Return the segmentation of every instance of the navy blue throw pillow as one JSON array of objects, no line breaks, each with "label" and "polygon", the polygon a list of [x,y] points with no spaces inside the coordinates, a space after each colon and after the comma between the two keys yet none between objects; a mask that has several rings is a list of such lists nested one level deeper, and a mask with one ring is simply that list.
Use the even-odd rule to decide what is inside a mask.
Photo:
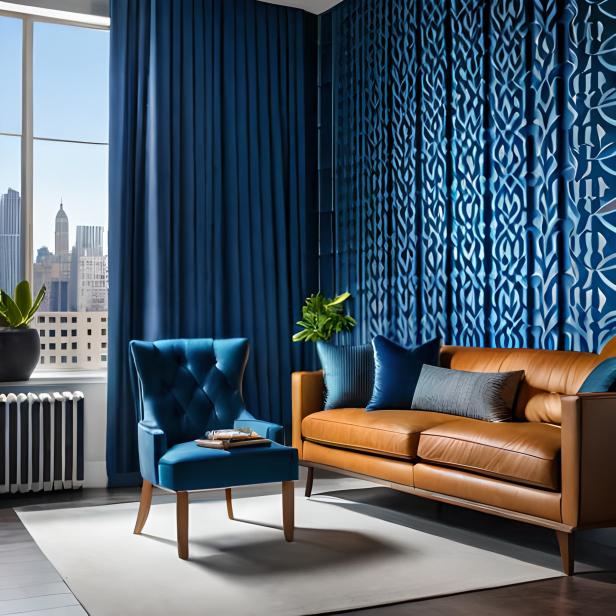
[{"label": "navy blue throw pillow", "polygon": [[324,409],[347,408],[364,408],[369,400],[373,390],[374,374],[374,362],[372,348],[370,344],[355,346],[338,346],[323,342],[317,342],[317,350],[324,373],[326,396]]},{"label": "navy blue throw pillow", "polygon": [[616,357],[612,357],[605,360],[594,368],[594,369],[586,379],[580,388],[578,393],[591,392],[611,392],[616,391]]},{"label": "navy blue throw pillow", "polygon": [[373,341],[375,368],[374,386],[372,397],[366,410],[394,409],[411,409],[415,390],[423,364],[438,366],[440,349],[440,338],[435,338],[415,348],[406,348],[382,336],[376,336]]}]

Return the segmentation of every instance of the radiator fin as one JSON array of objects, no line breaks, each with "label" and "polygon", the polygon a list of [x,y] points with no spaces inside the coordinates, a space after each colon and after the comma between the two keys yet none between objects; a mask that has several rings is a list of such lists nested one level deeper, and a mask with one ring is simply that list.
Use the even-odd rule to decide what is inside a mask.
[{"label": "radiator fin", "polygon": [[0,394],[0,493],[76,489],[82,486],[84,478],[84,397],[82,392]]}]

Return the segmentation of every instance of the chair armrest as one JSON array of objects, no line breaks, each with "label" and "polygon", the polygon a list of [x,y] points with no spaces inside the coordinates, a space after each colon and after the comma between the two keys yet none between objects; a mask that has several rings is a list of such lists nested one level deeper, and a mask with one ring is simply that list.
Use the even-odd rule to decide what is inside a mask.
[{"label": "chair armrest", "polygon": [[158,475],[158,463],[160,459],[168,449],[166,435],[160,428],[141,421],[138,425],[138,446],[139,452],[140,470],[142,477],[155,485],[159,484]]},{"label": "chair armrest", "polygon": [[276,442],[283,444],[283,426],[274,423],[256,419],[239,419],[234,421],[234,428],[249,428],[256,432],[262,436]]},{"label": "chair armrest", "polygon": [[562,397],[561,433],[562,489],[562,521],[574,527],[598,525],[616,525],[616,393],[581,393],[575,396]]},{"label": "chair armrest", "polygon": [[302,420],[310,414],[322,410],[324,399],[324,379],[322,371],[311,372],[303,371],[292,373],[292,444],[298,451],[300,459],[302,458],[302,439],[301,428]]}]

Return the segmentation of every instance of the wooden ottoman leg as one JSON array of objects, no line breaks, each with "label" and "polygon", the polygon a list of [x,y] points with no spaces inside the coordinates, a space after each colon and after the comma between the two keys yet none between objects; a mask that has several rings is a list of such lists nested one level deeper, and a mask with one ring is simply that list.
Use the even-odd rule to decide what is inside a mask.
[{"label": "wooden ottoman leg", "polygon": [[314,467],[310,466],[311,467],[307,467],[307,476],[305,488],[305,495],[306,497],[310,497],[312,492],[313,485],[314,471]]},{"label": "wooden ottoman leg", "polygon": [[234,518],[232,499],[232,492],[231,488],[226,488],[225,490],[226,502],[228,517],[233,520]]},{"label": "wooden ottoman leg", "polygon": [[294,529],[294,481],[284,481],[282,484],[282,498],[283,520],[283,527],[285,539],[290,542],[293,541]]},{"label": "wooden ottoman leg", "polygon": [[143,481],[140,499],[140,505],[134,530],[134,534],[140,534],[147,520],[151,505],[153,488],[153,484],[146,480]]},{"label": "wooden ottoman leg", "polygon": [[182,491],[184,492],[177,492],[176,512],[177,522],[177,538],[178,556],[182,559],[188,559],[188,492]]}]

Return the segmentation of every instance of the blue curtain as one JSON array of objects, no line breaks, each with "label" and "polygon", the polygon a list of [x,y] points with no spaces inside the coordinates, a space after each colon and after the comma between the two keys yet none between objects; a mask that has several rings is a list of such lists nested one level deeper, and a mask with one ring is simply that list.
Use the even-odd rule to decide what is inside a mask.
[{"label": "blue curtain", "polygon": [[321,17],[320,210],[321,287],[326,291],[349,289],[355,297],[353,311],[359,324],[353,335],[361,342],[380,332],[412,345],[440,333],[448,343],[481,346],[557,348],[596,352],[616,334],[616,16],[613,3],[594,0],[346,0]]},{"label": "blue curtain", "polygon": [[173,337],[249,337],[252,349],[243,388],[248,407],[258,418],[290,424],[290,371],[311,364],[311,348],[289,342],[304,297],[316,288],[315,152],[316,122],[316,18],[298,10],[265,4],[252,0],[111,0],[110,187],[110,318],[107,465],[110,486],[137,482],[136,416],[128,360],[128,340]]}]

